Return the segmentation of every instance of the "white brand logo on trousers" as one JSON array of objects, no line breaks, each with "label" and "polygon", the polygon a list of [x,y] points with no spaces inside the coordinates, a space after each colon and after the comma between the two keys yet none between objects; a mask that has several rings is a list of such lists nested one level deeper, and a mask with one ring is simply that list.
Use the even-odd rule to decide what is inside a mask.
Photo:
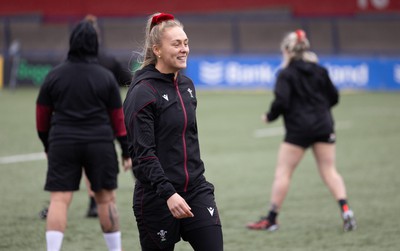
[{"label": "white brand logo on trousers", "polygon": [[169,101],[168,95],[167,94],[163,94],[162,96],[165,100]]},{"label": "white brand logo on trousers", "polygon": [[214,208],[210,207],[207,208],[211,216],[213,216],[214,210]]}]

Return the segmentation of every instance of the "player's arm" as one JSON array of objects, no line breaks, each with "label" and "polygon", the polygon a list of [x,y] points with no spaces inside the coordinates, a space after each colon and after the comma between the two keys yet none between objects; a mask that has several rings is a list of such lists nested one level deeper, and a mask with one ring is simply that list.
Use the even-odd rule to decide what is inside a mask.
[{"label": "player's arm", "polygon": [[166,176],[156,153],[155,124],[157,109],[157,95],[152,87],[145,83],[139,83],[133,90],[129,92],[124,103],[124,110],[129,143],[132,147],[132,151],[131,156],[134,156],[134,161],[133,172],[136,178],[143,184],[150,185],[159,196],[167,201],[172,195],[176,193],[175,189],[169,180]]}]

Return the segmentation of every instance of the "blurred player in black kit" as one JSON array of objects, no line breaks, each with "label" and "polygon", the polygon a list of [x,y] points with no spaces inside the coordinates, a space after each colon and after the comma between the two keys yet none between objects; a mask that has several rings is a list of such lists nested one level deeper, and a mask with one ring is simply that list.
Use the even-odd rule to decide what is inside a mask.
[{"label": "blurred player in black kit", "polygon": [[121,145],[124,168],[130,168],[131,162],[129,157],[121,98],[118,85],[112,73],[98,64],[97,59],[98,45],[97,34],[92,25],[86,21],[81,21],[73,30],[70,37],[70,45],[67,60],[51,70],[47,76],[39,92],[36,105],[36,118],[37,130],[48,157],[48,169],[45,190],[50,192],[50,204],[47,217],[46,232],[47,251],[60,250],[67,223],[67,212],[73,196],[73,192],[79,189],[83,169],[90,182],[98,208],[99,219],[105,240],[109,250],[121,250],[121,234],[119,228],[119,219],[116,203],[115,189],[117,188],[118,162],[113,139],[117,138]]},{"label": "blurred player in black kit", "polygon": [[287,34],[283,40],[281,46],[283,57],[283,68],[278,75],[274,91],[275,97],[268,112],[262,116],[262,120],[268,124],[283,115],[286,132],[284,141],[280,146],[270,202],[270,210],[267,216],[256,222],[247,224],[248,229],[274,231],[278,229],[277,217],[289,188],[291,178],[293,173],[309,147],[312,149],[320,175],[334,197],[338,202],[342,215],[344,232],[356,229],[356,224],[353,211],[348,207],[346,189],[343,179],[336,169],[335,145],[336,137],[334,130],[334,123],[331,108],[338,103],[339,93],[331,81],[326,69],[317,63],[317,57],[313,52],[309,51],[310,45],[305,33],[302,29]]}]

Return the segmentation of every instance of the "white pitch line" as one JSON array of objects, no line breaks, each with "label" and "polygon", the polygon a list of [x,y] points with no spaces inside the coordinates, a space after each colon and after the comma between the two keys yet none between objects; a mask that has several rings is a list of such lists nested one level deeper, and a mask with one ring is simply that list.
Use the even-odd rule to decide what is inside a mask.
[{"label": "white pitch line", "polygon": [[266,128],[260,129],[255,130],[254,135],[255,138],[259,138],[270,137],[282,135],[284,134],[284,128],[282,127],[274,127],[270,128]]},{"label": "white pitch line", "polygon": [[[34,153],[15,155],[10,156],[0,157],[0,164],[4,164],[15,163],[33,161],[42,160],[46,159],[46,156],[44,152],[40,152],[38,153]],[[282,127],[271,127],[273,128],[268,128],[258,129],[254,131],[254,137],[257,138],[271,137],[275,136],[279,136],[284,134],[284,128]],[[352,123],[349,121],[343,121],[337,123],[336,129],[348,129],[352,127]]]},{"label": "white pitch line", "polygon": [[[272,128],[267,128],[259,129],[255,130],[253,134],[255,138],[258,138],[271,137],[284,135],[285,132],[283,127],[270,127]],[[343,121],[336,123],[336,126],[335,126],[337,130],[348,129],[352,127],[352,123],[349,121]]]},{"label": "white pitch line", "polygon": [[4,164],[15,163],[31,161],[42,160],[46,159],[46,156],[44,152],[39,152],[41,153],[33,153],[16,155],[1,157],[0,158],[0,164]]}]

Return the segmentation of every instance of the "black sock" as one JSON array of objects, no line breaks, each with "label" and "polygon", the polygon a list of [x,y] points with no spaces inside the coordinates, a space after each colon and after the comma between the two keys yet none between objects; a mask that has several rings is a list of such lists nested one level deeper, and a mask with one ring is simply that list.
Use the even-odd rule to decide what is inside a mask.
[{"label": "black sock", "polygon": [[267,218],[269,222],[273,224],[276,223],[276,220],[278,213],[274,211],[269,211]]},{"label": "black sock", "polygon": [[342,212],[348,211],[349,209],[349,207],[346,199],[341,199],[339,200],[338,201],[338,202],[340,206]]},{"label": "black sock", "polygon": [[94,197],[90,197],[90,208],[95,208],[96,207],[96,203]]}]

